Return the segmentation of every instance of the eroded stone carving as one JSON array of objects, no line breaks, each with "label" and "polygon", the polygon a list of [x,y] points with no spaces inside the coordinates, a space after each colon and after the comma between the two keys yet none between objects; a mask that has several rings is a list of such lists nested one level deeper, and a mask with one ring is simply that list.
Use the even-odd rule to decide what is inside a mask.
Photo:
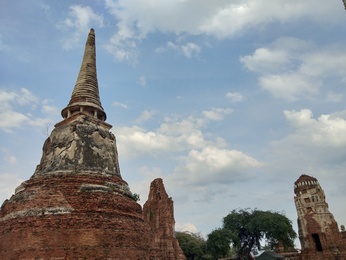
[{"label": "eroded stone carving", "polygon": [[95,174],[107,174],[117,176],[121,178],[118,160],[118,156],[115,137],[112,133],[100,126],[89,121],[83,116],[71,123],[57,126],[52,132],[49,138],[45,141],[43,149],[43,155],[40,163],[37,167],[33,177],[44,174],[53,174],[59,172],[71,173],[88,172]]}]

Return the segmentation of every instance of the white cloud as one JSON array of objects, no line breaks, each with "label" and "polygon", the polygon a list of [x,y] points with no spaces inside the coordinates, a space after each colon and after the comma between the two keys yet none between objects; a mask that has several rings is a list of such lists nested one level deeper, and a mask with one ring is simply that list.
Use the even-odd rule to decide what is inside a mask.
[{"label": "white cloud", "polygon": [[291,110],[293,111],[285,110],[284,113],[285,117],[287,120],[293,127],[298,128],[310,125],[316,121],[312,119],[312,117],[313,115],[311,110],[307,109],[303,109],[299,111]]},{"label": "white cloud", "polygon": [[265,73],[269,71],[273,72],[279,69],[281,72],[283,69],[287,69],[287,65],[290,61],[290,57],[285,50],[275,50],[267,48],[257,48],[252,55],[245,56],[240,58],[240,60],[245,66],[248,70],[256,72],[263,72]]},{"label": "white cloud", "polygon": [[82,37],[85,37],[85,34],[95,25],[103,28],[103,16],[96,13],[93,10],[90,6],[76,5],[71,5],[69,8],[70,10],[67,18],[58,27],[63,30],[67,28],[73,30],[73,34],[64,39],[63,47],[66,49],[70,49],[75,47],[79,44]]},{"label": "white cloud", "polygon": [[17,102],[21,105],[34,104],[38,103],[38,97],[37,97],[28,90],[24,88],[21,88],[19,95],[16,96],[16,102]]},{"label": "white cloud", "polygon": [[199,53],[201,52],[202,48],[201,46],[195,43],[191,42],[182,43],[181,41],[183,40],[179,39],[178,40],[176,43],[169,41],[163,46],[158,47],[155,51],[158,53],[160,53],[164,52],[168,50],[172,50],[175,51],[189,59],[194,57],[198,57]]},{"label": "white cloud", "polygon": [[137,82],[139,85],[143,87],[146,86],[146,80],[145,76],[140,76]]},{"label": "white cloud", "polygon": [[119,107],[126,109],[129,107],[126,105],[126,104],[114,101],[112,102],[112,106]]},{"label": "white cloud", "polygon": [[178,149],[174,142],[173,138],[153,131],[147,131],[144,129],[137,126],[132,127],[125,127],[119,128],[115,130],[117,138],[119,150],[124,158],[129,159],[140,154],[149,154],[154,155],[161,152]]},{"label": "white cloud", "polygon": [[[27,125],[40,126],[44,126],[52,120],[48,118],[44,118],[31,114],[31,112],[35,112],[36,108],[40,104],[38,97],[25,88],[21,88],[19,92],[11,91],[0,89],[0,101],[2,104],[2,109],[0,112],[0,129],[7,132],[12,132],[14,128],[19,128],[26,124]],[[45,113],[48,113],[49,117],[51,117],[53,112],[56,116],[57,109],[47,104],[47,100],[42,101],[42,106],[41,110]]]},{"label": "white cloud", "polygon": [[168,50],[172,50],[175,51],[189,59],[194,57],[198,57],[198,56],[202,49],[198,44],[191,42],[183,43],[179,42],[175,43],[171,41],[168,41],[165,46],[161,46],[155,49],[157,50],[154,50],[158,53],[160,53],[164,52]]},{"label": "white cloud", "polygon": [[194,233],[198,233],[198,230],[196,226],[192,223],[176,223],[175,226],[175,230],[178,231],[189,232]]},{"label": "white cloud", "polygon": [[60,112],[58,108],[54,106],[49,104],[50,102],[50,100],[46,99],[45,98],[42,102],[42,109],[41,109],[43,113],[47,114],[49,116],[55,117],[60,114]]},{"label": "white cloud", "polygon": [[[301,18],[309,18],[313,20],[320,20],[321,16],[331,21],[330,15],[334,14],[333,10],[338,7],[338,3],[332,3],[328,6],[321,0],[316,1],[308,0],[303,2],[296,0],[288,2],[283,0],[252,0],[234,1],[230,2],[226,0],[216,1],[211,2],[207,0],[195,0],[163,2],[155,2],[155,4],[150,0],[123,0],[117,1],[107,0],[106,4],[112,14],[122,21],[128,24],[136,25],[138,30],[143,34],[158,30],[162,32],[168,32],[196,34],[206,34],[221,38],[229,37],[249,27],[260,27],[270,23],[283,21],[287,22]],[[315,12],[310,12],[313,5]]]},{"label": "white cloud", "polygon": [[1,159],[3,159],[5,163],[7,163],[11,165],[12,166],[16,164],[17,162],[17,158],[13,155],[11,151],[6,148],[1,147],[0,151],[2,155],[1,154]]},{"label": "white cloud", "polygon": [[233,103],[235,103],[242,102],[244,99],[243,95],[239,94],[241,93],[233,92],[228,92],[226,95],[227,98]]},{"label": "white cloud", "polygon": [[332,146],[333,147],[341,147],[339,146],[346,147],[346,137],[344,134],[346,130],[346,122],[345,118],[333,117],[333,115],[321,115],[318,119],[319,128],[313,133],[311,137],[313,143],[319,146],[326,147]]},{"label": "white cloud", "polygon": [[254,176],[248,171],[253,168],[257,168],[263,165],[255,159],[239,151],[235,150],[220,149],[212,146],[206,146],[201,151],[195,150],[191,150],[188,155],[183,159],[184,164],[177,166],[177,167],[172,177],[173,180],[181,185],[202,185],[215,183],[220,184],[227,184],[248,179]]},{"label": "white cloud", "polygon": [[181,47],[181,49],[185,57],[190,58],[194,56],[196,56],[200,53],[201,49],[202,48],[198,45],[194,43],[190,42],[187,43]]},{"label": "white cloud", "polygon": [[[295,22],[301,19],[309,19],[316,22],[329,24],[338,20],[335,14],[335,9],[339,8],[338,3],[334,2],[327,5],[323,0],[312,0],[302,1],[296,0],[287,2],[283,0],[253,0],[231,1],[223,0],[219,1],[197,0],[175,1],[160,1],[155,3],[151,0],[106,0],[106,5],[109,11],[117,20],[117,30],[106,48],[119,60],[125,60],[132,61],[137,59],[138,52],[136,44],[153,32],[172,33],[178,35],[206,35],[221,39],[233,37],[237,35],[246,33],[250,30],[255,29],[263,29],[269,24],[281,22]],[[183,53],[188,57],[200,53],[200,46],[189,43],[182,47]],[[343,18],[340,16],[339,21]],[[161,46],[158,50],[162,50]]]},{"label": "white cloud", "polygon": [[328,96],[327,94],[321,93],[327,80],[331,78],[336,78],[342,82],[346,82],[346,77],[342,69],[346,66],[346,54],[344,46],[328,46],[323,48],[315,46],[308,42],[293,38],[281,38],[266,47],[262,47],[255,50],[253,54],[241,57],[240,60],[247,69],[259,75],[258,81],[261,87],[269,92],[275,97],[291,101],[299,99],[315,97],[320,94],[327,97],[326,100],[336,102],[340,100],[340,93],[334,93]]},{"label": "white cloud", "polygon": [[[343,134],[346,130],[346,121],[345,110],[344,113],[326,114],[320,115],[317,119],[313,118],[313,115],[311,111],[307,109],[304,109],[300,111],[283,111],[287,121],[295,128],[295,132],[287,137],[286,136],[286,140],[288,139],[295,142],[303,140],[305,144],[309,144],[312,148],[322,148],[346,147],[346,136]],[[298,143],[295,145],[299,145]]]},{"label": "white cloud", "polygon": [[3,106],[8,107],[10,106],[10,102],[13,102],[23,106],[26,105],[30,104],[32,105],[37,103],[39,99],[28,90],[24,88],[21,88],[19,93],[7,91],[2,89],[0,89],[0,102],[1,100]]},{"label": "white cloud", "polygon": [[123,25],[119,24],[118,27],[118,32],[112,36],[109,42],[104,46],[107,51],[112,54],[115,59],[119,61],[126,61],[136,66],[138,53],[137,46],[135,38],[126,26],[119,28]]},{"label": "white cloud", "polygon": [[203,114],[207,119],[215,121],[219,121],[223,119],[226,115],[230,114],[233,110],[229,108],[223,109],[225,108],[212,108],[211,110],[207,111],[203,111]]},{"label": "white cloud", "polygon": [[209,133],[204,133],[203,130],[211,121],[217,120],[221,120],[232,111],[228,109],[211,109],[213,110],[203,112],[200,117],[189,116],[183,120],[176,116],[166,117],[165,120],[157,129],[149,131],[144,128],[136,126],[119,128],[115,130],[117,138],[117,143],[119,151],[125,160],[133,160],[135,157],[140,158],[144,156],[148,156],[152,158],[161,158],[165,159],[169,157],[177,159],[177,155],[181,158],[188,157],[187,154],[191,153],[191,151],[198,151],[206,147],[211,147],[215,149],[222,149],[228,145],[226,143],[222,138],[213,136]]},{"label": "white cloud", "polygon": [[303,75],[299,75],[299,73],[293,73],[289,74],[271,75],[266,75],[259,78],[259,82],[262,87],[273,95],[274,97],[284,99],[290,101],[294,101],[301,98],[308,98],[315,95],[319,93],[319,89],[322,87],[322,82],[311,79]]},{"label": "white cloud", "polygon": [[346,137],[344,133],[346,130],[346,111],[342,111],[338,113],[323,114],[314,119],[311,109],[303,109],[299,111],[291,110],[284,111],[285,118],[292,128],[290,133],[280,140],[271,143],[271,156],[275,159],[271,159],[273,168],[275,165],[288,169],[295,168],[291,171],[297,172],[297,168],[304,171],[313,169],[311,174],[318,174],[318,172],[323,172],[326,165],[330,172],[336,171],[336,173],[340,170],[332,170],[333,168],[344,164],[344,159],[346,155]]},{"label": "white cloud", "polygon": [[37,101],[38,103],[38,98],[31,93],[31,92],[24,88],[22,88],[19,93],[12,91],[7,91],[0,88],[0,100],[2,104],[2,109],[0,112],[0,129],[9,132],[13,131],[10,129],[19,127],[23,124],[30,121],[30,117],[18,111],[15,111],[13,107],[29,106],[35,108]]},{"label": "white cloud", "polygon": [[8,110],[6,111],[1,111],[0,114],[0,129],[1,129],[7,132],[11,132],[12,130],[12,128],[17,128],[19,127],[26,122],[29,121],[29,118],[23,114],[15,111]]},{"label": "white cloud", "polygon": [[[183,151],[187,151],[190,149],[198,149],[211,144],[221,147],[225,146],[225,141],[221,138],[215,138],[211,135],[204,134],[202,129],[207,126],[210,121],[221,120],[226,116],[232,112],[232,110],[228,108],[214,108],[208,111],[203,111],[201,117],[190,116],[186,118],[182,119],[176,116],[167,116],[162,124],[156,129],[150,131],[138,126],[118,128],[115,130],[118,142],[118,146],[124,158],[131,158],[143,154],[147,154],[155,156],[165,153],[174,153]],[[149,119],[156,111],[144,111],[140,118],[142,122]]]},{"label": "white cloud", "polygon": [[138,123],[147,121],[151,119],[156,113],[156,111],[152,111],[146,110],[145,111],[141,112],[143,113],[134,121]]}]

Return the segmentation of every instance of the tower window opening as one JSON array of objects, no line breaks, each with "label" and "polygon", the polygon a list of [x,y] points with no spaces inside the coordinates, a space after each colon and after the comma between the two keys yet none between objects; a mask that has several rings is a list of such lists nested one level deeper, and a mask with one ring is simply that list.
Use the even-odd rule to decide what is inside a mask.
[{"label": "tower window opening", "polygon": [[318,234],[312,234],[313,239],[315,243],[315,246],[317,251],[323,251],[320,239]]}]

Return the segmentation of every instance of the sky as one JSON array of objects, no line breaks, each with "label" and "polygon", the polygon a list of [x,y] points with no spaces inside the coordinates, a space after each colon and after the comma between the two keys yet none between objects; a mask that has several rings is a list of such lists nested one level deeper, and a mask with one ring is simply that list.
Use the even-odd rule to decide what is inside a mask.
[{"label": "sky", "polygon": [[118,0],[50,1],[46,0],[26,1],[0,0],[0,201],[10,198],[19,183],[30,178],[41,158],[43,144],[56,123],[62,120],[60,113],[70,99],[78,74],[88,33],[91,27],[95,29],[97,54],[97,70],[101,102],[116,137],[122,178],[127,181],[132,192],[140,195],[141,205],[147,200],[150,182],[156,178],[162,178],[168,194],[173,198],[176,230],[195,232],[205,236],[222,225],[222,218],[235,209],[257,209],[281,212],[290,218],[297,233],[297,215],[294,203],[294,183],[303,173],[317,178],[325,192],[329,208],[339,225],[346,224],[345,190],[346,176],[346,37],[346,13],[342,0],[219,0],[215,1],[205,0]]}]

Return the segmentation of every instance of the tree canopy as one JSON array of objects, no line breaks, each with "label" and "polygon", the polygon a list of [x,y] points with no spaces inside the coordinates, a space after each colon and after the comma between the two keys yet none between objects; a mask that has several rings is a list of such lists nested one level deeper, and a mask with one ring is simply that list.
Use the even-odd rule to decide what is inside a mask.
[{"label": "tree canopy", "polygon": [[206,240],[199,234],[187,232],[176,232],[176,237],[187,259],[195,260],[212,259],[217,259],[231,256],[238,255],[238,259],[250,259],[250,253],[261,249],[261,243],[265,242],[264,248],[275,251],[280,242],[285,248],[294,247],[294,241],[297,235],[293,229],[292,223],[284,214],[276,212],[246,209],[238,209],[230,212],[227,216],[223,218],[223,226],[214,230],[208,235]]},{"label": "tree canopy", "polygon": [[239,257],[248,257],[251,251],[256,249],[261,250],[261,246],[260,242],[264,240],[269,248],[275,250],[280,241],[284,247],[293,247],[296,234],[292,226],[292,222],[284,215],[278,212],[244,209],[237,209],[239,210],[234,210],[223,219],[223,229],[230,231],[230,241],[237,252]]},{"label": "tree canopy", "polygon": [[229,230],[221,228],[220,228],[213,230],[209,235],[208,233],[207,246],[207,250],[210,255],[211,255],[212,259],[217,259],[219,258],[228,256],[230,253],[230,244],[231,234]]},{"label": "tree canopy", "polygon": [[184,254],[188,260],[199,260],[206,259],[205,254],[206,256],[206,242],[203,237],[198,234],[196,234],[189,232],[175,232],[175,235],[178,241],[180,246],[183,250]]}]

